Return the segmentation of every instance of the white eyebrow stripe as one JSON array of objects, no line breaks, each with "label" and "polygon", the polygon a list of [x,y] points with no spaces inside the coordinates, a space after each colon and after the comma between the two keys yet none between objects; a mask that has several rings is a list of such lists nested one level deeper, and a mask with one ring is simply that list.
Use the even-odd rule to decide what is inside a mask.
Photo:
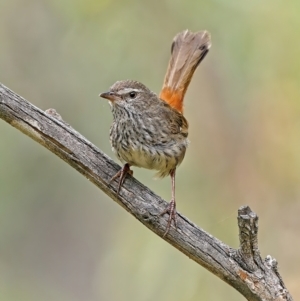
[{"label": "white eyebrow stripe", "polygon": [[121,90],[120,89],[119,94],[124,94],[134,91],[134,92],[138,92],[142,91],[139,89],[129,88],[125,88]]}]

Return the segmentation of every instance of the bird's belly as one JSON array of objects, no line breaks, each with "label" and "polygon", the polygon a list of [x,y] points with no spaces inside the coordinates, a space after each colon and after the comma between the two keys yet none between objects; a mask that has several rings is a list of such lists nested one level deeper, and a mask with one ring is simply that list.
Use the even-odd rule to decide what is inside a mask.
[{"label": "bird's belly", "polygon": [[184,157],[187,145],[187,141],[182,143],[175,143],[166,147],[150,147],[143,145],[138,146],[140,147],[130,147],[130,148],[122,146],[122,144],[116,145],[113,146],[113,150],[121,161],[128,163],[131,165],[148,169],[158,170],[157,177],[164,177],[169,175],[170,171],[175,168],[181,163]]}]

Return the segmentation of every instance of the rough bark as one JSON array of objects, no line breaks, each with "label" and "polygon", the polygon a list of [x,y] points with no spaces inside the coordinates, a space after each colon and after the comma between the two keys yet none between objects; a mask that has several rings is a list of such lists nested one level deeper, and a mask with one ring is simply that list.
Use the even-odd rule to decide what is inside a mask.
[{"label": "rough bark", "polygon": [[241,207],[238,211],[238,220],[240,247],[236,251],[204,231],[179,213],[178,215],[178,229],[172,227],[167,235],[163,238],[167,222],[167,216],[162,217],[157,215],[164,210],[167,203],[131,176],[127,178],[118,196],[116,181],[109,186],[109,179],[121,168],[117,164],[64,121],[55,110],[50,109],[45,112],[34,106],[23,98],[0,83],[0,118],[21,131],[54,153],[90,180],[110,197],[135,217],[143,224],[183,253],[239,291],[248,300],[293,300],[278,271],[276,260],[269,256],[263,260],[260,255],[257,238],[258,228],[258,216],[247,206]]}]

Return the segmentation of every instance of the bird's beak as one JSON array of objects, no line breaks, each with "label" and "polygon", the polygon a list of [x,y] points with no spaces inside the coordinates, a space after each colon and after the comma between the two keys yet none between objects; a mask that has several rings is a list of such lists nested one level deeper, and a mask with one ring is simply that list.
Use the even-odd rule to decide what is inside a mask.
[{"label": "bird's beak", "polygon": [[111,101],[114,101],[118,99],[119,97],[117,93],[111,92],[103,92],[105,93],[100,93],[99,96],[100,97],[107,99]]}]

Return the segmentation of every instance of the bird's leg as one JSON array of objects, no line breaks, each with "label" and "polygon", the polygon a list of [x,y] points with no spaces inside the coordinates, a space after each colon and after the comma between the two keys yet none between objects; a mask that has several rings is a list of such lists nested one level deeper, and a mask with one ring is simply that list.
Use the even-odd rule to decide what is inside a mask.
[{"label": "bird's leg", "polygon": [[119,178],[119,183],[117,193],[118,195],[121,187],[122,186],[127,174],[133,175],[133,171],[130,169],[130,165],[127,163],[122,167],[123,168],[119,171],[110,179],[109,184],[116,179]]},{"label": "bird's leg", "polygon": [[163,238],[169,232],[171,225],[173,219],[176,230],[177,228],[177,222],[176,217],[177,213],[176,210],[175,191],[175,173],[176,169],[172,169],[170,173],[172,185],[172,198],[167,208],[161,213],[160,212],[160,216],[166,214],[164,213],[168,213],[169,215],[168,221],[165,233],[164,232]]}]

